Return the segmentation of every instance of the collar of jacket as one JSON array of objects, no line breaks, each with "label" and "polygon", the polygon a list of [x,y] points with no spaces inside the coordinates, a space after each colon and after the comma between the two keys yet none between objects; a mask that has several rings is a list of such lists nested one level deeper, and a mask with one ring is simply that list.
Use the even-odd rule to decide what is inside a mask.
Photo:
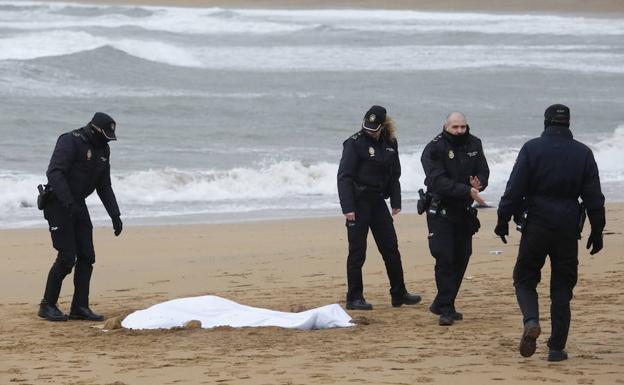
[{"label": "collar of jacket", "polygon": [[95,147],[102,148],[106,146],[107,142],[99,135],[95,133],[92,129],[87,126],[80,128],[81,134],[81,138]]},{"label": "collar of jacket", "polygon": [[376,140],[373,136],[369,135],[365,129],[361,129],[362,136],[366,137],[367,139],[368,140],[377,143],[390,142],[390,135],[385,129],[381,129],[383,130],[379,138],[379,140]]},{"label": "collar of jacket", "polygon": [[566,127],[558,126],[549,126],[544,129],[544,131],[541,136],[560,136],[568,138],[573,138],[573,135],[570,129]]},{"label": "collar of jacket", "polygon": [[466,132],[466,133],[462,135],[455,135],[451,134],[445,130],[442,131],[442,137],[450,144],[455,147],[459,147],[464,145],[468,143],[470,139],[471,133],[470,135],[468,128]]}]

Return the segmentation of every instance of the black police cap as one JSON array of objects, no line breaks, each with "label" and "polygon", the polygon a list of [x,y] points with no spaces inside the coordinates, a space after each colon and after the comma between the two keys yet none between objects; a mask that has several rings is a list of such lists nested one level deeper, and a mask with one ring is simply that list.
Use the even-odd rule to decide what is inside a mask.
[{"label": "black police cap", "polygon": [[544,115],[544,119],[549,122],[569,123],[570,119],[570,111],[568,107],[562,104],[553,104],[546,109]]},{"label": "black police cap", "polygon": [[104,135],[106,139],[111,140],[117,140],[115,132],[116,126],[116,122],[108,114],[101,112],[96,112],[91,120],[90,124],[101,131],[102,135]]},{"label": "black police cap", "polygon": [[377,105],[373,105],[366,113],[363,120],[362,127],[363,128],[370,131],[378,131],[381,127],[381,126],[385,121],[387,112],[385,108]]}]

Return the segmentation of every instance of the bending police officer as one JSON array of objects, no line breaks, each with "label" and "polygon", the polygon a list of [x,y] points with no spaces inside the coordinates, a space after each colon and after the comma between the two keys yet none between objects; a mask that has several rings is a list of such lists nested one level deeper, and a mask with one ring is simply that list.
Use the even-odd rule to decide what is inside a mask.
[{"label": "bending police officer", "polygon": [[346,298],[346,308],[353,310],[371,310],[373,306],[364,299],[363,290],[362,268],[366,258],[367,236],[370,229],[384,261],[390,283],[391,304],[396,308],[404,304],[411,305],[419,303],[422,298],[418,295],[410,294],[406,289],[396,233],[385,199],[389,197],[393,216],[401,211],[401,189],[399,181],[401,170],[394,124],[387,115],[384,107],[375,105],[370,108],[365,115],[360,131],[353,135],[343,143],[343,151],[337,175],[338,192],[342,211],[346,218],[349,247],[347,262],[347,272],[348,290]]},{"label": "bending police officer", "polygon": [[[521,355],[527,357],[533,355],[536,349],[536,340],[540,334],[538,297],[536,288],[541,279],[541,269],[545,262],[546,255],[550,255],[551,269],[550,295],[551,299],[551,335],[548,341],[548,361],[560,361],[568,358],[565,348],[571,319],[570,304],[578,274],[578,242],[586,208],[591,225],[591,233],[586,245],[592,255],[600,251],[603,246],[602,232],[605,226],[604,196],[601,191],[598,169],[591,150],[583,144],[575,140],[570,129],[570,108],[556,103],[545,110],[544,123],[545,128],[541,136],[525,143],[519,153],[498,208],[498,222],[494,232],[506,243],[505,237],[508,233],[508,223],[512,216],[526,218],[522,226],[522,234],[516,263],[513,274],[514,284],[518,303],[523,315],[524,328],[519,348]],[[584,207],[577,200],[581,197]]]},{"label": "bending police officer", "polygon": [[63,279],[74,269],[74,293],[69,315],[70,319],[76,319],[98,321],[105,318],[93,312],[89,307],[89,288],[95,257],[92,234],[92,225],[85,200],[95,189],[113,222],[114,233],[117,237],[122,232],[122,223],[117,202],[111,186],[110,173],[110,150],[108,142],[116,139],[115,130],[115,121],[105,113],[97,112],[86,126],[61,135],[56,144],[47,172],[48,184],[46,188],[51,194],[44,207],[44,217],[48,220],[53,246],[59,253],[49,272],[44,295],[37,315],[51,321],[66,321],[68,317],[57,306]]},{"label": "bending police officer", "polygon": [[430,308],[431,312],[440,316],[439,325],[447,326],[452,325],[454,321],[463,319],[463,315],[455,310],[455,301],[472,252],[472,236],[480,227],[476,211],[471,205],[475,201],[481,205],[486,205],[479,193],[485,189],[488,183],[489,170],[480,139],[471,134],[464,114],[460,112],[453,112],[448,115],[441,134],[437,135],[424,149],[421,158],[422,165],[426,176],[425,181],[429,202],[426,208],[429,233],[428,240],[430,251],[435,260],[435,278],[438,292]]}]

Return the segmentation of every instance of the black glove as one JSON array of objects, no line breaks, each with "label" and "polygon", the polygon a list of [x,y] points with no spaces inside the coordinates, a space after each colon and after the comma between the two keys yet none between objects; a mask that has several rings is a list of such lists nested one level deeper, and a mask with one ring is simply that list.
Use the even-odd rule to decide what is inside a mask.
[{"label": "black glove", "polygon": [[495,234],[500,237],[503,243],[507,244],[507,240],[506,240],[505,236],[507,236],[509,232],[509,228],[508,223],[507,221],[504,221],[499,218],[499,219],[496,226],[494,230]]},{"label": "black glove", "polygon": [[114,230],[114,234],[115,236],[119,236],[122,231],[123,227],[123,224],[119,216],[114,216],[116,217],[112,217],[112,222]]},{"label": "black glove", "polygon": [[588,250],[591,247],[590,255],[593,255],[599,252],[603,247],[603,236],[602,231],[594,231],[592,230],[588,239],[586,247]]}]

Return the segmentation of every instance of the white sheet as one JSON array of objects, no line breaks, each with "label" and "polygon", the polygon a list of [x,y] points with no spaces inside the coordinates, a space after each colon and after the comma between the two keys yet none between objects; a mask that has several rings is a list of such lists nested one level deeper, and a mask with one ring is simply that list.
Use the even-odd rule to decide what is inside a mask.
[{"label": "white sheet", "polygon": [[298,313],[282,312],[247,306],[216,296],[199,296],[172,300],[154,305],[146,309],[137,311],[127,316],[122,322],[122,327],[132,329],[152,329],[181,327],[186,322],[192,320],[200,320],[203,328],[211,328],[219,326],[248,327],[273,326],[307,330],[355,326],[350,322],[351,318],[338,304],[332,304]]}]

